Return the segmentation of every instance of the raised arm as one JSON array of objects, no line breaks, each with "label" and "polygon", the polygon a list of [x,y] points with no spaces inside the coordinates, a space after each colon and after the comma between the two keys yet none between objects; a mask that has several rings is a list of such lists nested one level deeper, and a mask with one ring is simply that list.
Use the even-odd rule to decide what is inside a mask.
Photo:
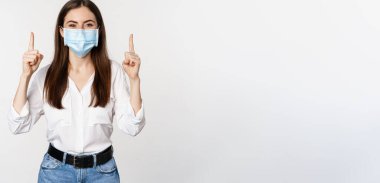
[{"label": "raised arm", "polygon": [[39,51],[34,49],[34,35],[32,31],[30,35],[30,40],[29,44],[28,51],[25,52],[23,56],[23,71],[21,75],[18,87],[16,93],[14,97],[13,104],[14,109],[19,113],[20,113],[27,100],[27,90],[31,76],[38,68],[40,63],[43,58],[43,56]]},{"label": "raised arm", "polygon": [[17,134],[28,132],[32,127],[38,120],[43,113],[43,104],[41,86],[39,83],[40,78],[36,77],[39,75],[38,73],[31,83],[31,84],[28,90],[29,83],[33,74],[38,68],[40,63],[44,56],[34,49],[34,35],[32,32],[30,36],[30,41],[28,51],[25,52],[23,56],[23,70],[20,79],[18,87],[8,114],[8,121],[9,127],[12,133]]}]

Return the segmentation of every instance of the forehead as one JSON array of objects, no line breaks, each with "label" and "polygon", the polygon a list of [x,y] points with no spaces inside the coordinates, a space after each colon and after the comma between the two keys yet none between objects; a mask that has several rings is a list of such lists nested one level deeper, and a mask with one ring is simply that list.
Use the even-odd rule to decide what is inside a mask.
[{"label": "forehead", "polygon": [[96,22],[96,20],[95,16],[87,7],[83,6],[80,7],[75,9],[71,9],[66,15],[64,19],[64,22],[70,21],[70,20],[78,22],[83,22],[87,20],[92,20]]}]

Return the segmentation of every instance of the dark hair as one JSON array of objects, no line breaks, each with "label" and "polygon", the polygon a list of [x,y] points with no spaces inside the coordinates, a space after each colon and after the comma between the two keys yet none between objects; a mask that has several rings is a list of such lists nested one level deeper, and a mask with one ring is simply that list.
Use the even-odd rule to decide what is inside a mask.
[{"label": "dark hair", "polygon": [[88,8],[95,16],[99,27],[99,33],[98,46],[91,49],[91,56],[95,69],[95,74],[91,92],[91,101],[90,106],[95,103],[94,107],[99,106],[104,107],[110,101],[111,79],[111,61],[109,58],[106,45],[106,33],[104,23],[99,9],[91,0],[70,0],[60,10],[55,28],[55,51],[53,60],[47,71],[47,72],[44,84],[44,95],[47,101],[50,105],[59,109],[63,109],[62,103],[62,99],[67,89],[68,83],[68,57],[69,48],[64,45],[64,41],[60,34],[60,26],[63,26],[65,17],[70,10],[84,6]]}]

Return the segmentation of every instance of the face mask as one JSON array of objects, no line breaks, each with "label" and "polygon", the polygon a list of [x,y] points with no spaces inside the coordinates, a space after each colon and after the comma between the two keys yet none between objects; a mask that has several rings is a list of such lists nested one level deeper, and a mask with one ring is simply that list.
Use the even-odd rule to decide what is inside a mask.
[{"label": "face mask", "polygon": [[84,29],[71,29],[63,28],[64,32],[64,45],[69,47],[77,56],[81,58],[85,56],[90,52],[92,48],[98,46],[98,30],[100,29],[88,29],[90,30]]}]

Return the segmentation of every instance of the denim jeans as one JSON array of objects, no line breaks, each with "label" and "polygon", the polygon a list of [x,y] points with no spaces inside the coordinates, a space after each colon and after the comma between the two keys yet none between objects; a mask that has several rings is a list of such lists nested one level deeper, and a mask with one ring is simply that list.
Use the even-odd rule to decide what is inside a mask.
[{"label": "denim jeans", "polygon": [[47,153],[46,153],[43,158],[40,168],[38,178],[38,183],[119,183],[120,181],[119,175],[116,164],[115,159],[113,158],[104,164],[89,168],[75,168],[71,164],[66,164],[54,158]]}]

